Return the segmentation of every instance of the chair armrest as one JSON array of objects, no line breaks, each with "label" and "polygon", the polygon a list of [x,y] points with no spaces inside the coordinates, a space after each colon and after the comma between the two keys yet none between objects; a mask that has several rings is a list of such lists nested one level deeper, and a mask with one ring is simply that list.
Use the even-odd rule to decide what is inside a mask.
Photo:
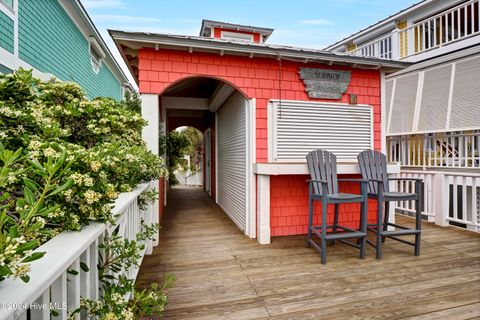
[{"label": "chair armrest", "polygon": [[369,180],[368,179],[364,179],[356,178],[358,179],[350,178],[342,179],[344,178],[340,179],[336,179],[340,182],[369,182]]},{"label": "chair armrest", "polygon": [[388,178],[389,181],[410,181],[423,182],[423,179],[415,178]]},{"label": "chair armrest", "polygon": [[306,180],[306,182],[311,183],[318,183],[327,184],[328,182],[324,180],[317,180],[313,179],[310,179]]}]

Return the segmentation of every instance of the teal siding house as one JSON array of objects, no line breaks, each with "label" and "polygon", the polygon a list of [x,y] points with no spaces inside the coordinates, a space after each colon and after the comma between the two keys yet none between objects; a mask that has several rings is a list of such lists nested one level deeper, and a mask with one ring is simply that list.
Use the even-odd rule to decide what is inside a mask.
[{"label": "teal siding house", "polygon": [[32,69],[35,75],[43,79],[57,78],[64,81],[73,81],[79,84],[85,91],[89,98],[104,96],[121,99],[125,90],[131,88],[125,75],[117,63],[79,0],[0,0],[0,73],[8,73],[19,68]]}]

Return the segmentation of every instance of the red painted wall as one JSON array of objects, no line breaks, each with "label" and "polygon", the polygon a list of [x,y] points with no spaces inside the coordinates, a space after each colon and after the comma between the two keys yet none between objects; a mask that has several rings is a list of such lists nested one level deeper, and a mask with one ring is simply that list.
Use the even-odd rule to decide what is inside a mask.
[{"label": "red painted wall", "polygon": [[[187,77],[198,76],[214,77],[228,82],[249,98],[256,98],[256,162],[267,162],[267,104],[270,99],[278,99],[338,102],[349,103],[349,94],[357,94],[357,103],[371,105],[374,110],[374,147],[379,151],[381,143],[380,84],[380,72],[376,70],[365,70],[343,66],[285,61],[280,62],[274,59],[244,57],[194,52],[168,50],[140,49],[139,54],[139,88],[141,93],[161,94],[168,86]],[[272,232],[274,236],[306,233],[307,195],[308,191],[304,176],[271,176],[271,210]],[[353,73],[346,93],[338,100],[311,99],[307,95],[303,82],[299,77],[299,67],[312,67],[341,70],[349,70]],[[340,213],[343,220],[352,225],[358,220],[357,205],[342,205]],[[347,184],[340,186],[346,191],[354,192],[356,187]],[[212,155],[212,190],[214,190],[214,159]],[[214,155],[214,145],[212,141],[212,154]]]}]

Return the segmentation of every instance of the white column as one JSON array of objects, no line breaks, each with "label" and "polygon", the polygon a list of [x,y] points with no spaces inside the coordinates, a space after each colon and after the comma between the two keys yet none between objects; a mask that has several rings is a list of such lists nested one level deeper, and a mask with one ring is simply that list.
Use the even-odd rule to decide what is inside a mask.
[{"label": "white column", "polygon": [[[389,218],[388,222],[393,224],[395,223],[395,219],[396,207],[397,202],[392,201],[390,202],[389,203],[389,210],[388,215],[389,213]],[[396,191],[396,185],[395,181],[389,181],[389,190]],[[388,226],[388,230],[395,230],[395,227],[391,226]],[[392,178],[396,176],[395,174],[389,174],[388,176]]]},{"label": "white column", "polygon": [[159,108],[159,96],[155,94],[141,94],[141,107],[142,117],[148,121],[147,126],[143,128],[142,135],[143,139],[146,141],[148,149],[152,151],[153,153],[158,154],[159,150],[158,148],[159,136],[159,125],[160,121]]},{"label": "white column", "polygon": [[433,211],[435,215],[435,224],[444,227],[450,225],[447,219],[448,215],[448,200],[449,194],[446,183],[444,174],[436,173],[433,179],[434,183],[433,192],[434,200],[433,207]]},{"label": "white column", "polygon": [[257,175],[258,179],[258,188],[257,192],[258,202],[257,209],[258,207],[258,234],[257,241],[261,244],[270,244],[270,176],[266,175]]},{"label": "white column", "polygon": [[386,143],[386,124],[387,120],[386,113],[387,108],[386,107],[387,102],[386,101],[386,89],[385,72],[381,70],[380,74],[381,80],[381,89],[380,93],[381,109],[381,150],[382,153],[387,154]]},{"label": "white column", "polygon": [[[141,94],[141,109],[142,117],[149,122],[142,130],[142,137],[145,141],[149,150],[158,155],[159,153],[159,133],[160,119],[159,96],[155,94]],[[158,222],[159,204],[160,203],[156,202],[152,205],[151,209],[153,213],[152,222]],[[151,188],[158,192],[159,190],[157,179],[150,184]],[[154,245],[158,245],[158,235],[154,241]],[[164,126],[162,130],[166,130]],[[164,204],[166,206],[166,199]]]},{"label": "white column", "polygon": [[391,40],[392,49],[391,47],[392,53],[392,60],[399,60],[400,58],[400,54],[399,31],[400,30],[396,29],[392,31]]}]

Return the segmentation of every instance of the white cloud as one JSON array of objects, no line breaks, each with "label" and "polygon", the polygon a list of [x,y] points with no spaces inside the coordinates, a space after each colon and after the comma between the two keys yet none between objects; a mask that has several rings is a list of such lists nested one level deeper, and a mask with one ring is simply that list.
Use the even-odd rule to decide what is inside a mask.
[{"label": "white cloud", "polygon": [[157,18],[144,17],[140,16],[117,15],[110,15],[95,14],[91,15],[92,19],[96,22],[114,22],[139,23],[143,23],[160,22],[161,20]]},{"label": "white cloud", "polygon": [[329,20],[323,19],[307,19],[305,20],[299,20],[298,22],[302,24],[311,25],[334,25],[334,22]]},{"label": "white cloud", "polygon": [[89,9],[102,8],[125,8],[126,4],[121,0],[83,0],[81,1],[84,6]]}]

